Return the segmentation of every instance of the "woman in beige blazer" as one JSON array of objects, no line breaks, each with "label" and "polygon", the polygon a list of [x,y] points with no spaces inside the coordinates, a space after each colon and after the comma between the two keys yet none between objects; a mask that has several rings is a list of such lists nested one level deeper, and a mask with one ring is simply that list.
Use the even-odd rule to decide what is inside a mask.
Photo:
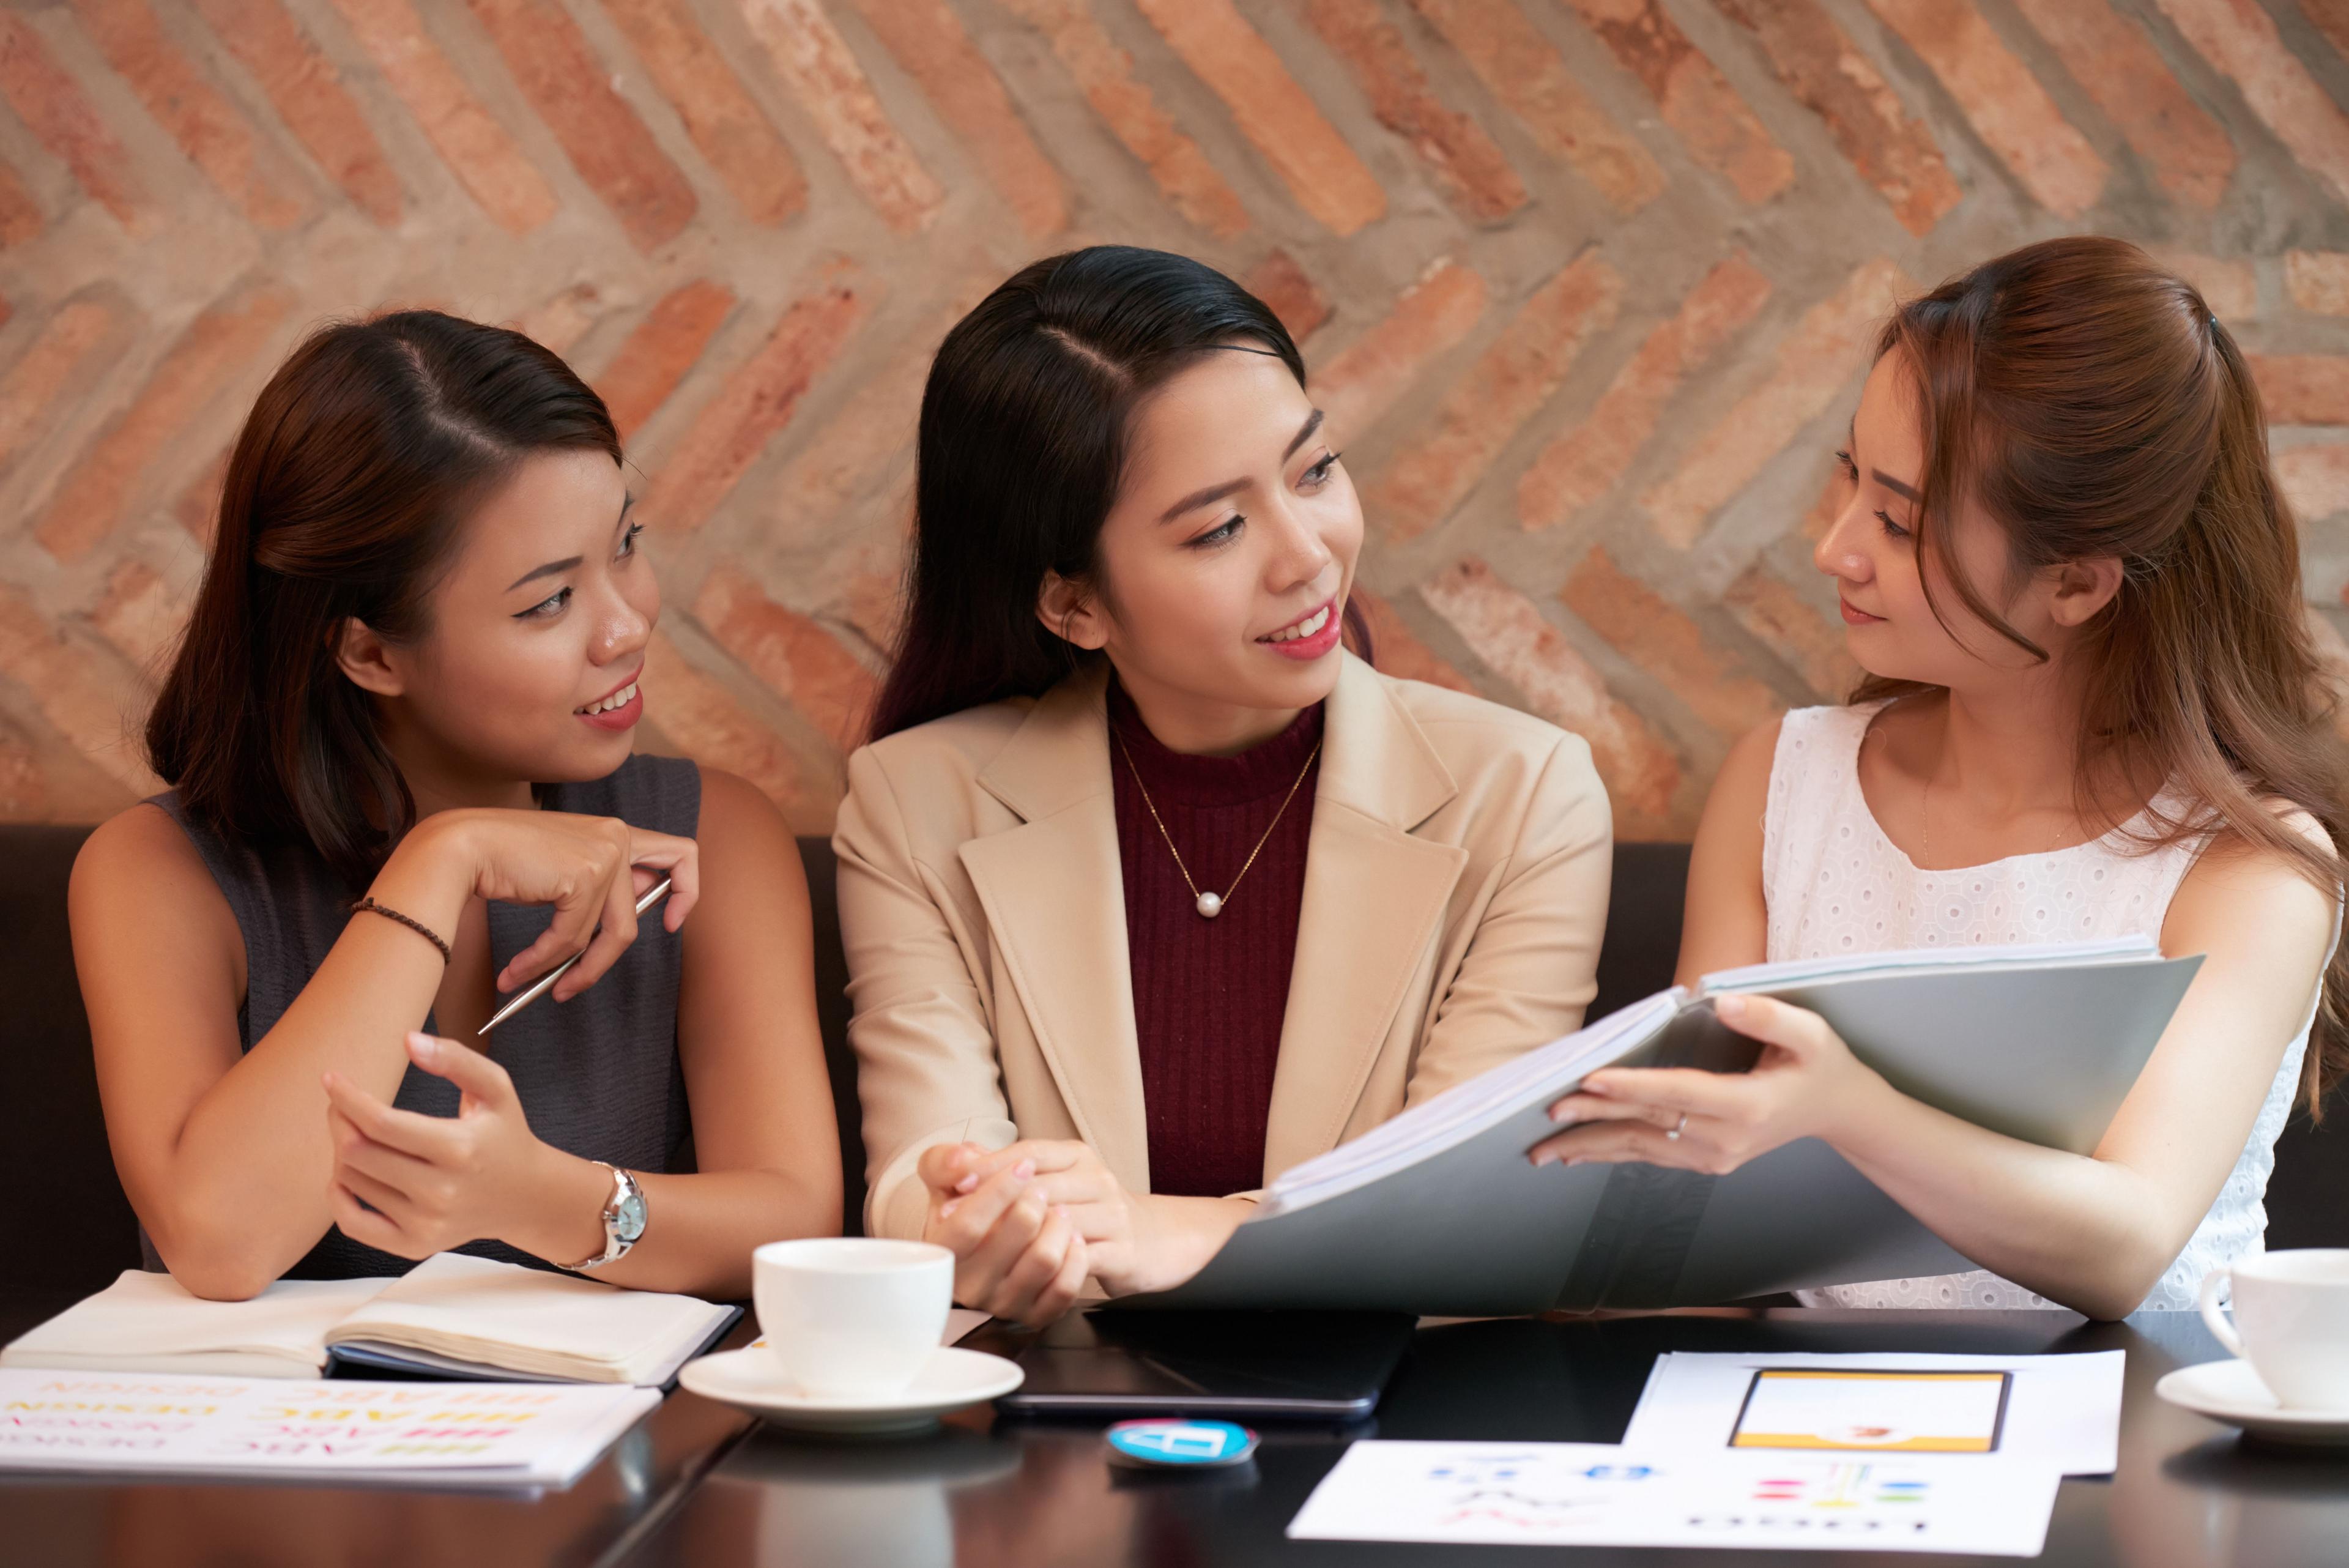
[{"label": "woman in beige blazer", "polygon": [[[1031,265],[983,302],[942,345],[922,405],[911,603],[869,743],[853,755],[835,837],[869,1168],[868,1231],[942,1241],[957,1252],[957,1299],[1010,1318],[1046,1320],[1087,1289],[1115,1294],[1164,1288],[1195,1272],[1248,1211],[1250,1193],[1154,1191],[1153,1165],[1219,1114],[1215,1082],[1162,1106],[1144,1094],[1154,1051],[1257,1051],[1215,1057],[1256,1083],[1248,1188],[1579,1023],[1593,992],[1612,853],[1609,805],[1581,739],[1479,698],[1383,675],[1340,642],[1369,643],[1350,597],[1363,520],[1288,336],[1270,311],[1219,273],[1165,253],[1099,246]],[[1165,795],[1174,774],[1246,767],[1276,754],[1284,778],[1309,741],[1303,769],[1226,844]],[[1293,961],[1266,981],[1265,952],[1294,937]],[[1148,975],[1154,1006],[1137,1020],[1135,975]]]}]

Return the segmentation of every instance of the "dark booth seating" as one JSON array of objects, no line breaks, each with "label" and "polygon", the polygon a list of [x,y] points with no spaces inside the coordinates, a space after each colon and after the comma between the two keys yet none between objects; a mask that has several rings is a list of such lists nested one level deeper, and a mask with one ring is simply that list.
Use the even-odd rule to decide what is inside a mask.
[{"label": "dark booth seating", "polygon": [[[0,1292],[64,1298],[99,1288],[140,1261],[135,1221],[115,1177],[99,1109],[88,1032],[73,970],[66,917],[67,877],[87,827],[0,824],[0,992],[8,1011],[0,1036],[0,1186],[8,1195],[9,1221],[0,1234]],[[1688,854],[1684,844],[1623,844],[1617,846],[1611,901],[1593,1018],[1669,985],[1675,959]],[[2349,1245],[2349,1138],[2337,1112],[2320,1132],[2297,1116],[2281,1141],[2269,1198],[2271,1246]],[[845,1160],[848,1226],[857,1225],[864,1164],[855,1102],[854,1059],[846,1045],[845,971],[838,937],[833,852],[824,839],[802,839],[813,909],[820,1016]]]}]

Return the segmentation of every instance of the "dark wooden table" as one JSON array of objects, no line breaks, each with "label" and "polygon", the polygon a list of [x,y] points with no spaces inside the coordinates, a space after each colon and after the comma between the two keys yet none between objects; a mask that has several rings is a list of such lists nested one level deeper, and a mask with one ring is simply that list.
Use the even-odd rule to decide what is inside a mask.
[{"label": "dark wooden table", "polygon": [[[1145,1565],[1154,1568],[1588,1562],[1883,1564],[1889,1568],[1961,1561],[1909,1555],[1686,1552],[1288,1542],[1285,1525],[1352,1437],[1612,1442],[1624,1429],[1655,1355],[1665,1350],[2031,1352],[2122,1348],[2129,1355],[2117,1475],[2064,1483],[2043,1563],[2136,1568],[2270,1568],[2349,1563],[2349,1459],[2258,1449],[2153,1396],[2162,1373],[2221,1354],[2191,1314],[2149,1314],[2126,1324],[2091,1325],[2068,1314],[1776,1312],[1468,1323],[1424,1328],[1374,1422],[1353,1430],[1268,1428],[1257,1462],[1237,1475],[1160,1477],[1109,1469],[1093,1428],[998,1421],[982,1408],[915,1441],[813,1443],[757,1427],[688,1394],[675,1397],[569,1490],[539,1499],[285,1485],[136,1484],[0,1478],[0,1563],[75,1568],[253,1564],[336,1568],[618,1563],[629,1568],[945,1568]],[[38,1317],[24,1303],[0,1303],[0,1337]]]},{"label": "dark wooden table", "polygon": [[2349,1459],[2248,1449],[2232,1432],[2158,1400],[2152,1386],[2168,1370],[2222,1355],[2191,1314],[2150,1314],[2127,1324],[2088,1324],[2068,1313],[1881,1313],[1790,1311],[1456,1324],[1423,1329],[1373,1423],[1353,1431],[1261,1429],[1265,1441],[1252,1468],[1237,1475],[1156,1476],[1109,1469],[1095,1429],[998,1421],[982,1412],[958,1417],[928,1439],[867,1448],[813,1444],[761,1428],[726,1456],[678,1510],[633,1545],[629,1568],[826,1568],[849,1564],[957,1564],[958,1568],[1206,1568],[1263,1564],[1370,1565],[1640,1562],[1718,1568],[1723,1562],[1906,1565],[1987,1560],[1844,1552],[1724,1553],[1288,1542],[1284,1528],[1352,1437],[1493,1440],[1617,1441],[1622,1433],[1660,1351],[1933,1351],[2002,1354],[2121,1348],[2128,1355],[2118,1474],[2064,1483],[2042,1563],[2137,1568],[2268,1568],[2349,1563]]}]

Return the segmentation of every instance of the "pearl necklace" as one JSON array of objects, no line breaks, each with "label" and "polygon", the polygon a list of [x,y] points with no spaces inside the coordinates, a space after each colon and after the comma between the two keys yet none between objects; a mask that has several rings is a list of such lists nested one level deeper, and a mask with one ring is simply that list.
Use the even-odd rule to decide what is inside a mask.
[{"label": "pearl necklace", "polygon": [[1132,774],[1143,802],[1195,898],[1195,908],[1202,917],[1212,919],[1218,916],[1278,824],[1319,753],[1321,742],[1318,740],[1268,827],[1223,895],[1198,889],[1151,799],[1128,748],[1112,725],[1112,734]]}]

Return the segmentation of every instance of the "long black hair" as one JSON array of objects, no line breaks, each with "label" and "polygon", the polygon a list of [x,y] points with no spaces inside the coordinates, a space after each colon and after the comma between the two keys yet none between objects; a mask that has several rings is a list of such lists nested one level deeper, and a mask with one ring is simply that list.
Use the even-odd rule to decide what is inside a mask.
[{"label": "long black hair", "polygon": [[[1232,279],[1196,260],[1156,250],[1104,244],[1032,262],[997,288],[947,335],[927,378],[918,424],[915,535],[907,574],[907,609],[869,732],[873,740],[987,701],[1040,694],[1075,669],[1085,655],[1039,622],[1036,601],[1049,570],[1076,581],[1095,576],[1097,539],[1122,483],[1132,413],[1143,396],[1207,353],[1238,343],[1262,347],[1305,385],[1304,361],[1278,316]],[[1350,639],[1367,655],[1369,630],[1350,600],[1344,612]]]},{"label": "long black hair", "polygon": [[336,655],[342,626],[354,618],[389,639],[406,641],[426,631],[425,597],[455,552],[462,521],[527,454],[584,449],[622,461],[621,443],[603,402],[556,355],[519,333],[429,311],[408,311],[321,328],[296,348],[257,398],[228,464],[211,558],[181,645],[145,728],[153,771],[177,787],[185,808],[221,833],[247,840],[308,842],[344,879],[363,887],[414,816],[413,798],[378,733],[371,698],[341,672]]}]

